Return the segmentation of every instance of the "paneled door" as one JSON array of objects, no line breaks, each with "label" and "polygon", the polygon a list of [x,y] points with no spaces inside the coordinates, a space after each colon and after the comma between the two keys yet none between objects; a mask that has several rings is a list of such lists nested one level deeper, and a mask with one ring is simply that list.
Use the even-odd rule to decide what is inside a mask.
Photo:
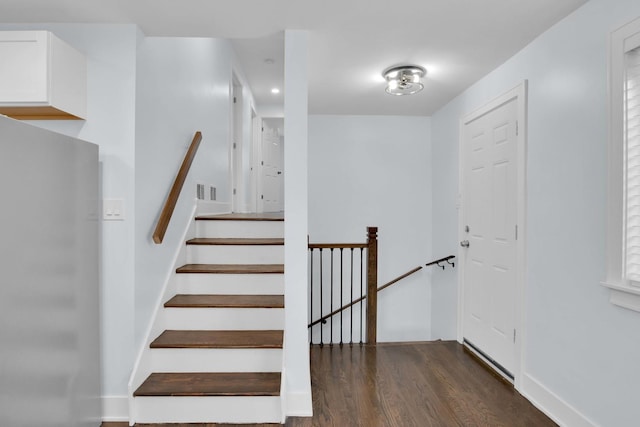
[{"label": "paneled door", "polygon": [[516,360],[516,321],[519,293],[518,288],[518,112],[519,105],[517,97],[508,98],[502,102],[495,102],[464,119],[461,128],[461,175],[462,183],[461,248],[463,305],[462,328],[465,343],[481,354],[505,375],[513,379]]},{"label": "paneled door", "polygon": [[262,134],[262,153],[263,163],[262,172],[263,194],[262,192],[263,210],[267,212],[283,211],[284,207],[284,183],[283,168],[284,164],[283,138],[281,130],[273,120],[264,120]]}]

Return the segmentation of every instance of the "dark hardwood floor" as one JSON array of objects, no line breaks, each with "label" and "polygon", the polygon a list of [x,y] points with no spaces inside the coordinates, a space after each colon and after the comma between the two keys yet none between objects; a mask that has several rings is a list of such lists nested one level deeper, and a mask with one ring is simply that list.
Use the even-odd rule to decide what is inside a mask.
[{"label": "dark hardwood floor", "polygon": [[287,420],[287,426],[297,427],[344,426],[438,426],[510,426],[556,426],[553,422],[505,382],[482,365],[456,342],[438,342],[387,344],[373,346],[313,347],[311,352],[312,382],[314,415],[312,419],[298,418]]},{"label": "dark hardwood floor", "polygon": [[[400,427],[419,426],[457,426],[472,427],[516,426],[539,427],[556,425],[515,390],[481,364],[457,342],[438,342],[383,344],[376,346],[312,346],[311,351],[311,368],[314,418],[287,418],[286,427],[396,426]],[[175,427],[188,425],[170,424]],[[138,426],[151,427],[147,423]],[[209,427],[214,424],[199,425]],[[117,424],[104,424],[110,427]]]}]

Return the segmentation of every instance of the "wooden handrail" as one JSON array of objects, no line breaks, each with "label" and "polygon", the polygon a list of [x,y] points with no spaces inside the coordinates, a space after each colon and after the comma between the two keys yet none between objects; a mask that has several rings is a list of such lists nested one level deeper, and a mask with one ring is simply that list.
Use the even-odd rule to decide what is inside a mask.
[{"label": "wooden handrail", "polygon": [[379,292],[384,289],[392,285],[409,276],[422,269],[422,266],[419,266],[398,277],[388,282],[384,285],[378,288],[377,291]]},{"label": "wooden handrail", "polygon": [[309,249],[350,249],[365,248],[369,247],[367,243],[309,243],[308,246]]},{"label": "wooden handrail", "polygon": [[[333,316],[349,308],[363,300],[367,298],[367,295],[365,295],[348,304],[341,307],[309,324],[308,327],[311,327],[319,323],[323,322]],[[377,289],[377,293],[384,289],[413,274],[423,268],[422,266],[419,266],[403,274],[381,286]]]},{"label": "wooden handrail", "polygon": [[167,229],[185,181],[201,141],[202,135],[200,131],[196,131],[194,135],[193,139],[180,168],[176,176],[170,191],[166,199],[156,225],[153,235],[153,241],[157,244],[161,244]]}]

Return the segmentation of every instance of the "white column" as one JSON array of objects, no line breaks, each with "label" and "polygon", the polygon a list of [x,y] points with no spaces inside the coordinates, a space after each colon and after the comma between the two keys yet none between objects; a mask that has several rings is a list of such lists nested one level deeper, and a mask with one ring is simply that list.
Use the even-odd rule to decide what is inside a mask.
[{"label": "white column", "polygon": [[286,323],[285,336],[286,416],[312,416],[312,408],[307,324],[308,320],[308,263],[307,250],[308,218],[307,135],[308,97],[307,52],[308,37],[306,31],[289,31],[285,32],[285,94],[284,98],[285,136],[284,150],[285,172],[285,312]]}]

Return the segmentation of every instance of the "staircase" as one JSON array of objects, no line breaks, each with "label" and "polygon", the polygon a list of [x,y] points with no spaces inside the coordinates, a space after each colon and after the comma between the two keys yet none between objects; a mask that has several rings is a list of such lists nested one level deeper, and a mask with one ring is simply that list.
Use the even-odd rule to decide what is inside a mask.
[{"label": "staircase", "polygon": [[144,351],[138,366],[140,384],[134,384],[132,417],[137,423],[281,423],[283,419],[281,399],[281,384],[284,317],[284,224],[282,214],[228,214],[195,217],[195,233],[197,237],[186,242],[185,264],[177,268],[172,288],[175,292],[157,312],[148,346]]}]

